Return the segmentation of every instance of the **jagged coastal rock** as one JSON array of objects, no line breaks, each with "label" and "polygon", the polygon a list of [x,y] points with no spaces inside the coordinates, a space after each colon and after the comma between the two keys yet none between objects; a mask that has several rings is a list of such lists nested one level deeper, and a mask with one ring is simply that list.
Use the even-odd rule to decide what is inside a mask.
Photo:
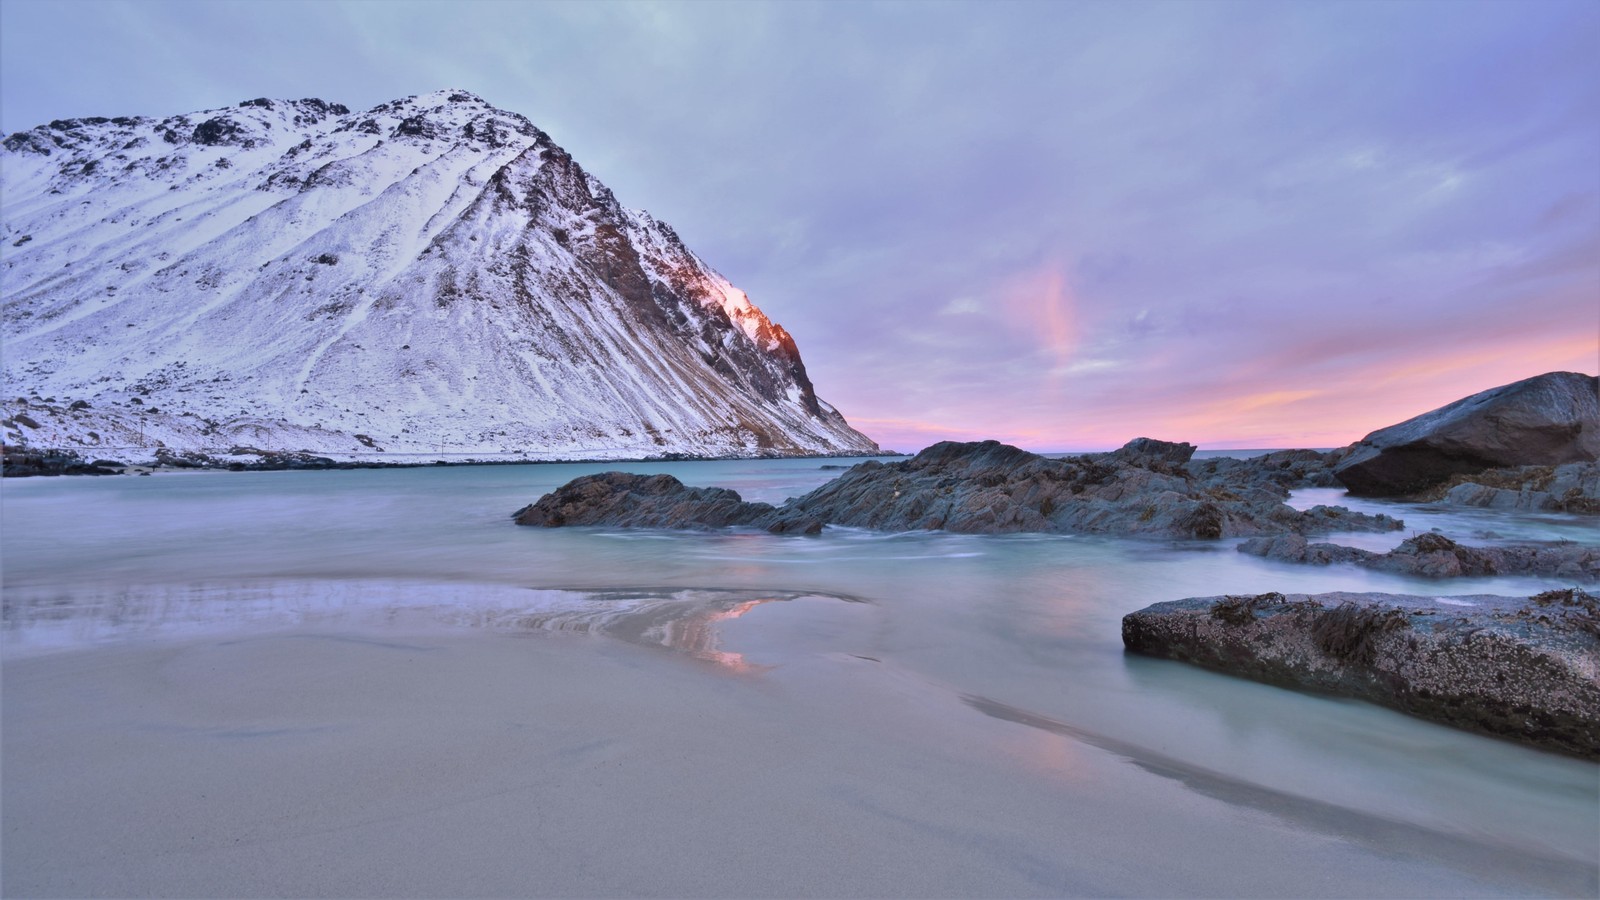
[{"label": "jagged coastal rock", "polygon": [[1187,467],[1194,445],[1139,438],[1114,452],[1054,460],[997,442],[935,444],[909,460],[888,464],[869,461],[789,504],[789,508],[833,524],[887,531],[934,529],[969,533],[1056,532],[1212,538],[1274,533],[1349,530],[1387,530],[1400,527],[1392,518],[1367,516],[1325,506],[1299,512],[1281,503],[1288,492],[1256,485],[1213,486],[1193,478]]},{"label": "jagged coastal rock", "polygon": [[1285,497],[1290,489],[1309,487],[1329,488],[1342,486],[1333,476],[1333,468],[1343,456],[1344,450],[1325,452],[1306,449],[1287,449],[1247,458],[1220,457],[1189,462],[1190,475],[1209,485],[1223,487],[1263,487],[1282,491]]},{"label": "jagged coastal rock", "polygon": [[1462,506],[1508,510],[1600,514],[1600,463],[1589,462],[1552,466],[1526,466],[1488,470],[1470,475],[1460,475],[1408,499]]},{"label": "jagged coastal rock", "polygon": [[1582,581],[1600,581],[1600,548],[1567,543],[1531,546],[1474,547],[1462,545],[1441,534],[1424,533],[1403,541],[1397,549],[1384,553],[1329,543],[1308,543],[1303,536],[1292,534],[1248,539],[1238,547],[1240,552],[1279,561],[1320,565],[1348,563],[1391,573],[1437,578],[1467,576],[1526,575]]},{"label": "jagged coastal rock", "polygon": [[1477,595],[1448,598],[1346,593],[1205,597],[1155,604],[1123,618],[1122,638],[1129,651],[1173,659],[1272,684],[1363,699],[1433,721],[1591,759],[1600,759],[1600,600],[1579,590],[1560,590],[1525,598]]},{"label": "jagged coastal rock", "polygon": [[242,446],[345,460],[411,458],[633,459],[664,456],[745,457],[875,452],[877,446],[816,395],[794,340],[650,213],[628,208],[533,123],[464,91],[445,90],[356,111],[320,100],[257,100],[183,116],[61,119],[0,141],[0,238],[3,242],[4,443],[150,461],[158,448],[192,458]]},{"label": "jagged coastal rock", "polygon": [[1336,478],[1356,495],[1397,496],[1418,493],[1458,475],[1468,475],[1495,468],[1526,466],[1554,466],[1600,459],[1600,378],[1573,372],[1552,372],[1475,394],[1408,420],[1371,433],[1351,447],[1333,471]]},{"label": "jagged coastal rock", "polygon": [[759,528],[778,533],[815,533],[821,530],[821,521],[788,515],[769,504],[743,501],[737,492],[724,488],[690,488],[669,474],[639,475],[615,471],[577,478],[512,515],[517,524],[550,527],[569,525],[609,525],[618,527],[702,530],[734,526]]},{"label": "jagged coastal rock", "polygon": [[941,442],[909,459],[887,464],[872,460],[856,465],[838,478],[781,507],[743,503],[732,490],[687,488],[666,476],[640,477],[610,473],[578,479],[514,514],[520,524],[552,526],[580,524],[632,527],[709,528],[741,525],[790,532],[814,532],[826,523],[884,531],[935,530],[983,534],[1027,532],[1084,533],[1210,538],[1267,534],[1395,530],[1403,524],[1388,516],[1370,516],[1331,506],[1298,511],[1282,503],[1288,492],[1278,484],[1254,485],[1242,477],[1232,488],[1201,482],[1187,468],[1194,446],[1139,438],[1115,452],[1054,460],[994,441],[974,443]]}]

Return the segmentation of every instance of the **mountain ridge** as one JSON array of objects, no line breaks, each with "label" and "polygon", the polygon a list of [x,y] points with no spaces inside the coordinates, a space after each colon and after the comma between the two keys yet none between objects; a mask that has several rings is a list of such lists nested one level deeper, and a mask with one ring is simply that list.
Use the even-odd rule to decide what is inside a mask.
[{"label": "mountain ridge", "polygon": [[470,92],[446,89],[354,111],[326,100],[259,100],[180,116],[60,119],[0,141],[0,282],[3,286],[6,442],[82,449],[139,447],[218,452],[237,446],[358,456],[380,452],[541,459],[635,458],[666,454],[739,457],[872,452],[878,448],[816,394],[792,337],[649,213],[628,208],[526,117],[497,109]]}]

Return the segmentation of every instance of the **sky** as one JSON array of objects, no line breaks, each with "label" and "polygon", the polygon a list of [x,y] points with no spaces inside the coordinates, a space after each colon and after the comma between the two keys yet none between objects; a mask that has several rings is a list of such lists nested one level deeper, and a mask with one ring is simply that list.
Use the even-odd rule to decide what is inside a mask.
[{"label": "sky", "polygon": [[1103,450],[1140,435],[1224,447],[1335,447],[1459,397],[1551,370],[1600,372],[1600,4],[1592,1],[1274,2],[805,3],[221,2],[0,2],[0,130],[9,133],[62,117],[179,114],[260,98],[319,97],[358,109],[425,91],[460,87],[533,120],[629,206],[651,211],[794,335],[819,394],[887,449],[912,451],[938,440],[998,439],[1036,450]]}]

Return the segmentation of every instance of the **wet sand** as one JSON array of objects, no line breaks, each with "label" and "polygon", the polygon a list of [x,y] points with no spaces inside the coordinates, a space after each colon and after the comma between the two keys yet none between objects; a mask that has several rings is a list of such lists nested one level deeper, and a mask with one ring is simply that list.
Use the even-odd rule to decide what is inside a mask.
[{"label": "wet sand", "polygon": [[820,597],[762,604],[731,596],[682,615],[658,604],[608,627],[548,630],[406,618],[267,623],[223,633],[161,635],[9,655],[3,667],[3,892],[9,896],[1462,896],[1595,894],[1595,867],[1584,859],[1533,855],[1277,792],[1206,772],[1043,716],[958,692],[889,664],[791,636],[849,627],[852,604]]}]

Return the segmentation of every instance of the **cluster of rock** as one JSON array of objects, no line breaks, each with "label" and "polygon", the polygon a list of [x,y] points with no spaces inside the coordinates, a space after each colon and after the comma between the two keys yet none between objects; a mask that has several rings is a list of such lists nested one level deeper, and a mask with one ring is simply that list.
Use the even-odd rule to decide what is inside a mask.
[{"label": "cluster of rock", "polygon": [[0,475],[7,477],[53,476],[60,475],[103,475],[120,473],[124,464],[120,461],[104,459],[87,460],[73,451],[51,449],[47,450],[23,448],[6,445],[0,452]]},{"label": "cluster of rock", "polygon": [[[1600,758],[1600,603],[1589,593],[1570,588],[1524,599],[1487,596],[1432,598],[1377,594],[1211,597],[1155,604],[1123,618],[1123,640],[1128,649],[1283,686],[1361,698],[1427,719],[1589,758]],[[1600,378],[1558,371],[1486,391],[1372,433],[1349,448],[1326,454],[1292,450],[1282,482],[1294,486],[1344,485],[1352,494],[1511,510],[1600,514]],[[1397,574],[1432,577],[1535,575],[1575,581],[1600,581],[1600,548],[1567,543],[1532,546],[1468,547],[1437,533],[1416,535],[1387,553],[1307,540],[1299,533],[1255,537],[1240,544],[1239,551],[1274,560],[1317,565],[1348,563]],[[1264,477],[1260,462],[1217,462],[1210,475],[1255,483]]]},{"label": "cluster of rock", "polygon": [[[191,451],[177,451],[161,448],[154,452],[153,466],[174,469],[223,469],[231,471],[268,471],[314,469],[343,469],[381,467],[387,464],[343,462],[305,452],[257,450],[253,448],[235,448],[227,458]],[[47,475],[108,475],[125,474],[132,468],[125,461],[106,459],[86,460],[77,453],[67,450],[35,450],[6,447],[4,453],[3,476],[20,477]]]},{"label": "cluster of rock", "polygon": [[1189,462],[1190,475],[1212,487],[1250,486],[1281,490],[1286,497],[1289,490],[1308,487],[1333,488],[1342,486],[1332,473],[1346,451],[1342,449],[1326,452],[1307,449],[1289,449],[1276,451],[1248,458],[1221,457]]},{"label": "cluster of rock", "polygon": [[[220,469],[232,471],[267,471],[395,467],[395,463],[354,462],[340,461],[302,451],[269,451],[246,447],[235,447],[224,457],[196,451],[184,451],[160,448],[154,451],[154,459],[143,465],[173,469]],[[0,472],[5,477],[18,477],[64,475],[118,475],[137,469],[146,474],[143,466],[131,466],[125,461],[109,459],[86,459],[74,451],[53,449],[44,450],[6,446],[3,453],[3,467]]]},{"label": "cluster of rock", "polygon": [[1600,581],[1600,548],[1569,543],[1491,547],[1464,546],[1441,534],[1429,532],[1409,538],[1387,554],[1330,543],[1310,543],[1302,536],[1294,534],[1252,538],[1239,545],[1240,552],[1279,561],[1323,565],[1346,562],[1390,573],[1428,577],[1530,575],[1575,580]]},{"label": "cluster of rock", "polygon": [[230,449],[226,457],[218,457],[201,452],[158,449],[155,454],[157,464],[168,468],[219,468],[231,471],[264,471],[367,468],[375,466],[371,463],[342,462],[305,451],[271,451],[248,447],[235,447]]},{"label": "cluster of rock", "polygon": [[1600,759],[1600,600],[1571,588],[1522,599],[1482,595],[1445,598],[1379,594],[1262,595],[1194,598],[1155,604],[1123,618],[1121,635],[1128,650],[1173,659],[1258,681],[1367,700],[1426,719],[1592,759]]},{"label": "cluster of rock", "polygon": [[[1414,536],[1387,554],[1305,539],[1312,532],[1397,529],[1402,522],[1332,506],[1297,512],[1284,503],[1293,488],[1345,486],[1356,493],[1522,510],[1600,511],[1600,410],[1595,377],[1553,372],[1464,399],[1331,452],[1290,449],[1248,459],[1192,460],[1193,445],[1138,439],[1114,452],[1053,460],[996,442],[936,444],[904,462],[864,462],[807,495],[780,506],[746,502],[730,489],[686,487],[672,477],[608,473],[575,480],[515,514],[519,524],[684,528],[756,527],[776,532],[817,533],[826,523],[888,531],[935,529],[967,533],[1066,532],[1209,538],[1244,536],[1240,551],[1269,559],[1306,564],[1350,563],[1397,574],[1434,577],[1524,575],[1600,581],[1600,547],[1565,544],[1469,548],[1435,532]],[[1123,639],[1128,649],[1285,686],[1366,699],[1427,719],[1589,758],[1600,758],[1600,601],[1572,588],[1520,599],[1488,596],[1433,598],[1376,594],[1214,596],[1157,604],[1123,618]]]},{"label": "cluster of rock", "polygon": [[1397,529],[1401,524],[1388,516],[1368,516],[1332,506],[1299,511],[1284,505],[1289,490],[1278,483],[1248,478],[1197,478],[1189,468],[1194,445],[1139,438],[1111,453],[1052,459],[996,442],[935,444],[909,460],[888,464],[867,462],[788,505],[796,511],[832,524],[888,531],[935,529],[968,533],[1058,532],[1211,538],[1264,534]]},{"label": "cluster of rock", "polygon": [[1230,470],[1198,478],[1189,467],[1194,445],[1139,438],[1115,452],[1054,460],[994,441],[935,444],[910,459],[886,464],[873,460],[855,466],[836,479],[780,507],[743,501],[733,490],[688,487],[669,476],[633,476],[613,472],[577,479],[514,514],[519,525],[592,525],[696,529],[745,526],[783,533],[815,533],[828,524],[884,531],[937,530],[978,534],[1030,532],[1083,533],[1205,538],[1338,531],[1386,531],[1403,527],[1399,520],[1322,506],[1297,511],[1284,503],[1289,489],[1261,473],[1280,469]]}]

